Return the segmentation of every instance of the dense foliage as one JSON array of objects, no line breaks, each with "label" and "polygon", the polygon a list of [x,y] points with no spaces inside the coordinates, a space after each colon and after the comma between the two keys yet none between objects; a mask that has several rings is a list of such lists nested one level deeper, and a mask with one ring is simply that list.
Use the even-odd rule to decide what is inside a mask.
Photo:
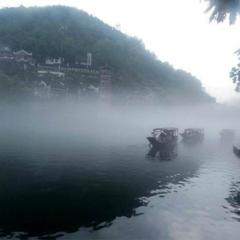
[{"label": "dense foliage", "polygon": [[3,102],[8,101],[6,102],[13,101],[17,102],[19,98],[26,99],[26,98],[30,98],[32,94],[31,90],[30,85],[20,79],[16,77],[6,75],[0,72],[0,97],[1,95],[0,101]]},{"label": "dense foliage", "polygon": [[238,14],[239,14],[240,10],[240,1],[238,0],[204,0],[208,2],[209,2],[209,6],[207,10],[208,11],[212,11],[210,18],[210,20],[216,20],[217,22],[221,22],[225,20],[228,16],[231,24],[235,22]]},{"label": "dense foliage", "polygon": [[4,46],[8,46],[14,50],[24,49],[32,53],[39,63],[43,62],[46,57],[63,57],[66,64],[74,65],[77,62],[85,61],[87,52],[93,53],[93,68],[97,69],[107,63],[113,70],[114,76],[113,81],[113,85],[115,93],[123,92],[133,95],[143,95],[161,100],[171,98],[168,96],[175,96],[177,100],[184,99],[185,101],[200,102],[213,100],[204,90],[199,80],[187,73],[183,71],[176,70],[168,64],[160,61],[151,53],[145,49],[144,44],[139,40],[135,38],[127,36],[116,29],[109,26],[98,19],[82,11],[72,8],[60,6],[38,8],[34,7],[30,8],[21,7],[17,8],[6,8],[0,10],[0,43]]},{"label": "dense foliage", "polygon": [[[230,25],[236,22],[237,17],[240,13],[240,0],[204,0],[209,2],[209,7],[206,12],[211,11],[212,11],[210,18],[211,22],[213,20],[219,23],[219,22],[223,22],[228,16],[229,18]],[[240,92],[240,62],[237,66],[233,67],[230,73],[230,77],[232,78],[234,84],[236,84],[236,91]],[[240,49],[235,52],[239,59],[240,61]]]}]

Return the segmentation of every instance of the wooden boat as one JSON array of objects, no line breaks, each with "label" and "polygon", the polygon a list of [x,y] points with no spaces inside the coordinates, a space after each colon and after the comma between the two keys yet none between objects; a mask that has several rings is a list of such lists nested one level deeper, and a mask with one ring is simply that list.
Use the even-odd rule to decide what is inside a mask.
[{"label": "wooden boat", "polygon": [[150,156],[154,157],[158,152],[160,157],[164,157],[170,158],[169,157],[173,158],[173,156],[177,156],[176,145],[177,145],[178,137],[178,129],[176,128],[155,128],[157,129],[153,129],[151,136],[147,137],[148,140],[150,144],[150,148],[151,148],[148,154]]},{"label": "wooden boat", "polygon": [[240,156],[240,145],[234,145],[233,147],[233,151],[239,158]]},{"label": "wooden boat", "polygon": [[182,136],[183,141],[188,142],[199,142],[203,141],[204,137],[204,129],[202,128],[189,128],[185,129],[183,133],[179,134]]},{"label": "wooden boat", "polygon": [[220,133],[222,143],[223,142],[233,142],[235,138],[235,130],[231,129],[223,129]]},{"label": "wooden boat", "polygon": [[155,128],[157,129],[153,129],[151,136],[147,138],[150,144],[154,147],[158,147],[163,145],[166,144],[176,143],[178,140],[178,129],[176,128]]}]

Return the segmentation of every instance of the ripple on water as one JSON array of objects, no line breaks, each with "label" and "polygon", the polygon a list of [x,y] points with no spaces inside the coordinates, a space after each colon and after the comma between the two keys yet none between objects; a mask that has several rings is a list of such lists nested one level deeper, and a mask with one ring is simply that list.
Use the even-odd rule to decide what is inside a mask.
[{"label": "ripple on water", "polygon": [[[235,181],[239,175],[238,163],[232,153],[217,154],[209,147],[202,147],[190,150],[179,146],[177,159],[170,161],[153,160],[145,157],[148,149],[142,146],[107,146],[101,147],[95,146],[77,146],[65,143],[59,147],[51,147],[52,142],[45,139],[41,143],[41,148],[36,147],[36,141],[25,142],[16,145],[16,152],[12,154],[12,148],[1,146],[0,157],[1,164],[0,175],[0,180],[3,186],[0,190],[0,225],[2,229],[1,236],[12,238],[16,237],[13,232],[22,232],[17,235],[27,238],[31,236],[41,236],[45,238],[57,238],[64,233],[63,239],[69,239],[82,236],[86,239],[150,239],[177,239],[177,233],[185,239],[191,236],[201,240],[204,236],[209,237],[211,233],[224,231],[219,227],[222,222],[232,229],[239,215],[239,182]],[[231,219],[234,223],[230,221],[227,214],[232,214]]]}]

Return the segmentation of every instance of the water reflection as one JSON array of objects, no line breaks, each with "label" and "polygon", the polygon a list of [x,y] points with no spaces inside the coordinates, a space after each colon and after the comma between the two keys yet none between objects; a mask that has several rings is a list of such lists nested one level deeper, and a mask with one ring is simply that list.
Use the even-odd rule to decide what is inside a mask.
[{"label": "water reflection", "polygon": [[231,188],[229,197],[225,199],[228,201],[232,208],[231,212],[232,212],[237,215],[234,217],[233,218],[238,221],[240,222],[240,182],[237,182],[233,184]]},{"label": "water reflection", "polygon": [[177,143],[174,143],[170,144],[165,144],[160,147],[162,148],[157,148],[153,146],[151,146],[149,151],[147,155],[150,157],[154,158],[156,157],[160,160],[164,161],[168,161],[172,160],[176,158],[178,154],[178,145]]},{"label": "water reflection", "polygon": [[[148,205],[147,198],[157,194],[163,196],[169,192],[169,184],[181,183],[194,175],[199,167],[199,161],[181,151],[176,161],[157,162],[147,161],[144,156],[146,148],[142,146],[109,146],[101,147],[96,145],[88,146],[84,145],[81,138],[60,138],[40,137],[31,133],[30,135],[9,135],[1,138],[0,151],[0,159],[1,163],[0,176],[1,187],[0,192],[0,226],[3,235],[13,238],[12,232],[24,232],[24,234],[19,234],[18,237],[40,236],[62,232],[75,232],[81,227],[90,227],[94,230],[110,226],[115,218],[120,216],[133,217],[138,215],[136,208]],[[174,155],[176,150],[172,148],[167,154]],[[54,238],[61,236],[57,233]]]}]

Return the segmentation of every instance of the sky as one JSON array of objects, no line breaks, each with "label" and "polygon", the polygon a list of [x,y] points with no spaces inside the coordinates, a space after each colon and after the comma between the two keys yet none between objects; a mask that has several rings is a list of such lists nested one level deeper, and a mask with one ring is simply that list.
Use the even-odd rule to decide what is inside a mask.
[{"label": "sky", "polygon": [[218,102],[225,102],[240,101],[240,93],[235,93],[233,83],[229,77],[229,73],[232,67],[237,64],[237,57],[233,54],[240,46],[240,21],[231,26],[227,22],[219,24],[215,23],[209,23],[209,14],[204,13],[207,6],[204,1],[196,0],[130,0],[40,0],[36,1],[32,0],[0,0],[0,7],[9,7],[22,5],[27,6],[64,5],[73,6],[86,11],[90,14],[99,18],[109,25],[114,26],[121,25],[121,31],[129,35],[142,39],[145,44],[146,48],[153,52],[162,61],[167,61],[176,68],[186,70],[201,80],[202,83],[208,93],[216,98]]}]

